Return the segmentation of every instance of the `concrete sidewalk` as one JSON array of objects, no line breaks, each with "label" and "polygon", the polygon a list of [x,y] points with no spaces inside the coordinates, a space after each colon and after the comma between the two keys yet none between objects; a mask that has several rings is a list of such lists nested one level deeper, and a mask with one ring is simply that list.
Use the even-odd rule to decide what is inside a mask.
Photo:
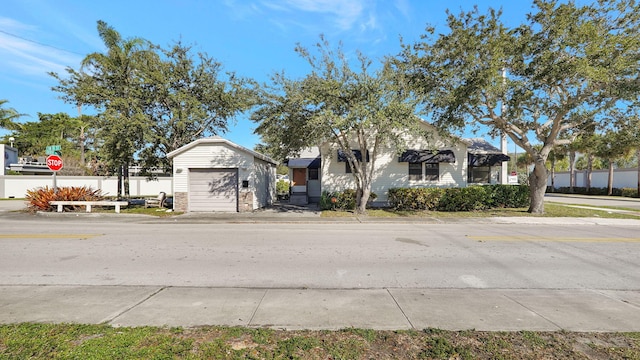
[{"label": "concrete sidewalk", "polygon": [[280,329],[323,329],[332,330],[351,327],[385,330],[436,328],[450,330],[516,331],[520,330],[543,331],[563,330],[588,332],[613,331],[640,331],[640,291],[590,290],[448,289],[280,289],[167,287],[155,286],[0,286],[0,323],[36,322],[106,324],[117,326],[182,326],[217,325],[261,327]]}]

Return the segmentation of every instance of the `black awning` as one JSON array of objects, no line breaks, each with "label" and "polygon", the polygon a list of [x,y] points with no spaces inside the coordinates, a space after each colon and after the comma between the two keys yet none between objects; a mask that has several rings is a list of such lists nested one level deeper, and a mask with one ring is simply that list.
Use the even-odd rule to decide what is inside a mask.
[{"label": "black awning", "polygon": [[510,157],[504,154],[475,154],[469,153],[468,158],[469,166],[494,166],[497,164],[510,160]]},{"label": "black awning", "polygon": [[[347,162],[347,157],[345,153],[341,150],[338,150],[337,155],[338,153],[338,161],[341,162]],[[353,149],[352,151],[354,155],[358,161],[362,162],[362,154],[360,150]],[[369,152],[367,149],[366,158],[366,162],[370,162],[370,159]]]},{"label": "black awning", "polygon": [[301,158],[287,159],[286,164],[289,168],[313,168],[315,169],[320,168],[321,164],[321,160],[320,156],[315,158]]},{"label": "black awning", "polygon": [[399,162],[422,163],[420,162],[431,163],[455,163],[456,160],[454,152],[451,150],[439,150],[435,152],[428,150],[406,150],[399,158]]}]

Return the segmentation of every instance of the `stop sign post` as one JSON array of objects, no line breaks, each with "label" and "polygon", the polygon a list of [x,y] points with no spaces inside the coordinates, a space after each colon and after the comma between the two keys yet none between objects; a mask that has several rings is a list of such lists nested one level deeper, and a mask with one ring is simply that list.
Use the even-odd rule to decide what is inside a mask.
[{"label": "stop sign post", "polygon": [[49,169],[53,171],[53,185],[54,193],[57,193],[57,181],[56,176],[57,172],[63,168],[63,162],[60,156],[53,154],[55,155],[49,155],[46,159],[46,163]]}]

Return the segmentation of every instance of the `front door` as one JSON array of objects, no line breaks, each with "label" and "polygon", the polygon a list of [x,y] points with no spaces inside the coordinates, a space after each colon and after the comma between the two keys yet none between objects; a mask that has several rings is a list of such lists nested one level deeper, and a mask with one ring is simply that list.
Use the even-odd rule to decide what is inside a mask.
[{"label": "front door", "polygon": [[293,168],[293,180],[292,193],[306,193],[307,189],[306,188],[307,168]]},{"label": "front door", "polygon": [[305,168],[294,168],[293,171],[293,181],[295,186],[305,186],[306,184],[306,179],[307,169]]}]

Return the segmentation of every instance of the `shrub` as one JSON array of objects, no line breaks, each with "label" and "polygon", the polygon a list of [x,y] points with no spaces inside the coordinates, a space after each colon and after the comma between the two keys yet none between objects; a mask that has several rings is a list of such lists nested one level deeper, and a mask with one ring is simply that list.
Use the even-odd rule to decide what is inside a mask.
[{"label": "shrub", "polygon": [[465,211],[484,210],[492,207],[492,191],[490,191],[488,186],[470,186],[472,187],[458,188],[448,188],[440,200],[438,207],[438,210],[445,211]]},{"label": "shrub", "polygon": [[438,206],[440,200],[445,190],[438,188],[391,188],[388,193],[388,199],[391,207],[397,210],[435,210]]},{"label": "shrub", "polygon": [[[573,194],[590,195],[602,195],[604,196],[608,195],[608,189],[605,187],[592,187],[587,191],[586,187],[573,187]],[[617,188],[612,188],[612,196],[623,196],[623,189]],[[569,187],[560,187],[555,190],[555,192],[568,194],[571,193]]]},{"label": "shrub", "polygon": [[635,188],[624,188],[622,189],[621,190],[621,196],[626,197],[638,197],[638,190]]},{"label": "shrub", "polygon": [[276,183],[276,193],[279,194],[289,194],[290,185],[288,181],[282,180],[278,180]]},{"label": "shrub", "polygon": [[474,186],[463,188],[398,188],[390,189],[388,197],[391,207],[397,210],[430,210],[453,211],[466,211],[481,210],[498,207],[505,208],[527,207],[529,203],[529,187],[522,185],[518,186],[512,185],[486,185],[484,186]]},{"label": "shrub", "polygon": [[[49,211],[54,208],[48,202],[57,200],[64,201],[96,201],[103,200],[104,196],[101,194],[101,190],[94,190],[90,187],[59,187],[55,193],[53,188],[46,187],[33,189],[27,191],[26,199],[28,202],[28,209],[31,211]],[[64,206],[68,209],[75,210],[75,206]]]},{"label": "shrub", "polygon": [[356,191],[352,189],[347,189],[337,194],[337,200],[336,205],[337,209],[344,210],[354,210],[356,206]]},{"label": "shrub", "polygon": [[356,203],[356,191],[352,189],[347,189],[341,192],[334,192],[332,193],[325,191],[322,193],[319,204],[321,210],[354,210]]},{"label": "shrub", "polygon": [[524,185],[517,186],[511,185],[491,185],[491,190],[493,193],[493,202],[491,205],[492,208],[514,208],[527,207],[530,202],[530,190],[528,186]]}]

